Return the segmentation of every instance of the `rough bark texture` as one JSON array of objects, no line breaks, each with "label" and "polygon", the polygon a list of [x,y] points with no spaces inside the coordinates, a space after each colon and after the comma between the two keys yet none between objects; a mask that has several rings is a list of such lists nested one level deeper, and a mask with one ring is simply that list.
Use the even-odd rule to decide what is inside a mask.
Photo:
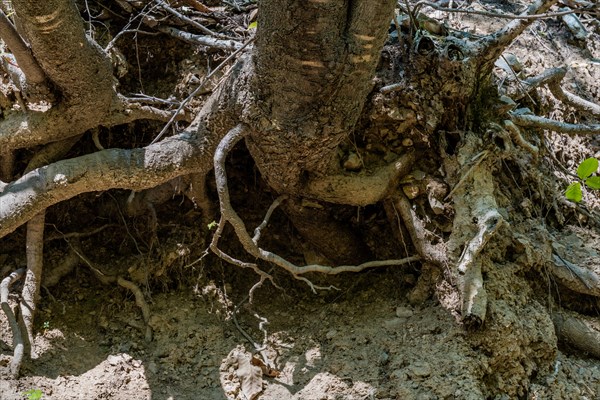
[{"label": "rough bark texture", "polygon": [[279,193],[298,194],[309,175],[322,175],[336,167],[335,148],[354,126],[372,85],[371,81],[388,28],[395,2],[388,0],[370,1],[366,0],[300,3],[288,0],[284,2],[267,1],[261,5],[255,54],[256,76],[253,85],[261,114],[253,116],[256,133],[247,138],[247,144],[261,172],[271,186]]}]

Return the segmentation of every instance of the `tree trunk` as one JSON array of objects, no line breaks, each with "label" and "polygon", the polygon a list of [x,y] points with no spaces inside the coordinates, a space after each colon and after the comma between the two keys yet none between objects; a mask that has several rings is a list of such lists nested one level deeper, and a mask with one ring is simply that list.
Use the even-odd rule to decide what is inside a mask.
[{"label": "tree trunk", "polygon": [[263,176],[276,192],[297,195],[302,194],[307,180],[310,176],[320,176],[340,170],[336,150],[341,141],[351,132],[359,116],[372,85],[372,80],[396,2],[389,0],[364,0],[302,3],[290,0],[282,2],[270,0],[261,4],[254,61],[255,71],[252,87],[259,112],[248,121],[255,130],[247,140],[247,145]]}]

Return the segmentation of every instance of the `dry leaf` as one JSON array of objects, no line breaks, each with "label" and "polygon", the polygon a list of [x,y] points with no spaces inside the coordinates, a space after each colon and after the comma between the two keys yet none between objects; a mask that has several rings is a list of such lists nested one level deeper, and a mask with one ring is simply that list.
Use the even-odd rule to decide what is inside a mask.
[{"label": "dry leaf", "polygon": [[280,375],[280,371],[270,367],[263,362],[262,360],[255,356],[254,355],[250,361],[252,365],[259,367],[264,375],[273,378],[277,377]]},{"label": "dry leaf", "polygon": [[255,399],[258,394],[262,391],[262,372],[261,368],[252,364],[250,359],[239,353],[237,360],[238,362],[238,368],[236,373],[240,380],[242,392],[246,399],[251,400]]}]

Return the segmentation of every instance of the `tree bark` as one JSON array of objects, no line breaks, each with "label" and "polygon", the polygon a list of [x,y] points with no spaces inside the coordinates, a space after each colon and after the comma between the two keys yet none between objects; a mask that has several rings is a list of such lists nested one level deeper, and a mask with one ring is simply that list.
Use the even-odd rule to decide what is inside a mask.
[{"label": "tree bark", "polygon": [[291,0],[281,1],[267,0],[261,4],[254,61],[256,74],[252,84],[259,112],[249,123],[256,131],[246,141],[259,169],[272,188],[281,193],[301,194],[307,177],[325,175],[339,167],[335,158],[336,148],[354,126],[372,87],[372,79],[387,32],[395,4],[392,0],[363,0],[301,3]]}]

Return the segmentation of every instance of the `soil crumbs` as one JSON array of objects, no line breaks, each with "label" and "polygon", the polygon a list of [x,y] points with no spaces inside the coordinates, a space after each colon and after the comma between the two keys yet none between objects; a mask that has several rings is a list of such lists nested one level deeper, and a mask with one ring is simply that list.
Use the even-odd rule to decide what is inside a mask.
[{"label": "soil crumbs", "polygon": [[[232,323],[231,311],[246,295],[257,276],[229,269],[225,279],[213,280],[201,276],[193,285],[183,285],[174,291],[153,294],[151,303],[153,340],[146,343],[142,330],[143,321],[134,299],[122,289],[102,286],[92,277],[81,271],[66,278],[58,287],[43,293],[37,318],[36,359],[26,362],[19,380],[8,379],[8,366],[12,353],[12,337],[5,316],[0,313],[0,400],[33,399],[37,389],[44,399],[64,400],[77,399],[247,399],[256,393],[243,385],[252,377],[240,371],[240,365],[256,350]],[[287,279],[293,293],[276,289],[267,283],[257,291],[251,308],[241,307],[238,317],[241,326],[256,342],[263,343],[263,332],[258,328],[262,317],[268,320],[265,352],[279,376],[261,378],[259,399],[333,400],[340,399],[510,399],[508,395],[494,396],[500,386],[511,383],[498,381],[484,349],[477,347],[455,317],[433,299],[414,308],[406,301],[411,272],[392,269],[345,277],[346,286],[341,291],[315,295]],[[529,399],[600,399],[600,362],[564,348],[557,353],[554,363],[539,371],[513,398]],[[549,40],[543,30],[549,27],[565,36],[570,35],[557,21],[536,24],[510,48],[523,62],[526,76],[533,76],[548,67],[567,63],[574,68],[567,80],[574,89],[582,85],[594,99],[600,98],[597,85],[600,69],[569,46]],[[577,164],[576,157],[567,154],[565,165],[572,170]],[[525,320],[520,323],[536,326],[536,319]],[[598,47],[586,50],[598,58]],[[556,151],[561,151],[560,142],[553,140]],[[589,143],[582,143],[581,148],[589,150]],[[11,297],[12,307],[16,305],[16,297]],[[533,42],[537,52],[529,51]],[[564,148],[573,148],[571,140]],[[509,2],[483,2],[501,4]]]},{"label": "soil crumbs", "polygon": [[[267,284],[257,292],[251,309],[242,307],[238,315],[240,326],[257,342],[263,342],[255,314],[268,320],[265,352],[280,374],[276,377],[263,379],[259,399],[491,399],[485,383],[487,372],[486,357],[469,343],[465,330],[434,300],[415,308],[404,300],[406,275],[398,270],[357,276],[358,285],[320,297],[298,287],[299,296],[287,294]],[[153,296],[151,325],[154,331],[153,341],[147,343],[140,328],[142,319],[133,299],[117,288],[107,289],[97,285],[91,275],[67,278],[59,290],[44,298],[38,316],[37,359],[26,363],[20,380],[0,379],[0,400],[27,399],[26,391],[39,389],[45,399],[245,399],[236,357],[249,354],[254,349],[236,328],[228,311],[233,308],[226,291],[234,292],[231,282],[220,285],[201,279],[195,286]],[[600,364],[597,360],[560,352],[548,374],[538,376],[523,397],[529,399],[597,399],[600,395]],[[6,321],[0,318],[0,368],[6,368],[11,354],[11,338]],[[247,275],[244,279],[249,282],[256,280]]]}]

